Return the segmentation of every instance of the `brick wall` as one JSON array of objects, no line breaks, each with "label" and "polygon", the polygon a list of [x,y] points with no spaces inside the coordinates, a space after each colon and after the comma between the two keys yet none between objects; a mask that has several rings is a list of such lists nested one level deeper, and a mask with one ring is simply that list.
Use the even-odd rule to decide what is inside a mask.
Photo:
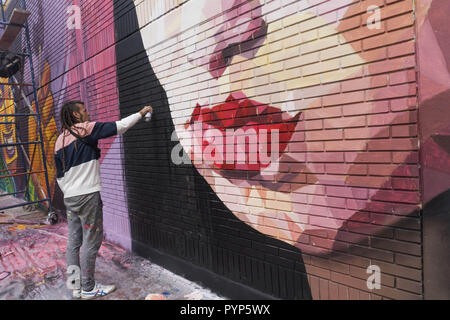
[{"label": "brick wall", "polygon": [[[422,297],[421,236],[417,125],[417,113],[413,1],[349,1],[345,4],[325,1],[268,1],[263,5],[256,4],[251,10],[254,20],[262,16],[268,24],[266,38],[245,52],[242,48],[227,66],[227,86],[210,79],[209,63],[218,37],[232,47],[235,35],[223,32],[221,39],[216,32],[226,21],[217,14],[202,22],[182,15],[197,6],[194,1],[178,4],[169,1],[153,3],[165,4],[165,14],[161,15],[161,6],[153,10],[152,2],[135,2],[140,33],[152,69],[147,72],[141,70],[146,54],[133,46],[138,34],[127,37],[136,27],[130,23],[135,12],[127,12],[126,2],[119,2],[115,9],[123,14],[116,23],[118,32],[124,30],[124,40],[118,39],[117,50],[124,73],[119,72],[119,93],[128,97],[130,105],[136,101],[152,103],[157,112],[149,131],[147,153],[138,160],[137,146],[144,142],[141,134],[125,136],[125,162],[132,233],[136,241],[185,258],[216,272],[254,287],[254,280],[241,280],[247,262],[238,263],[241,251],[248,247],[250,264],[247,269],[271,259],[280,270],[292,270],[296,260],[291,257],[282,265],[284,250],[262,246],[257,239],[242,240],[247,237],[237,226],[245,223],[266,236],[278,239],[300,249],[313,299],[357,298],[362,299],[417,299]],[[286,149],[290,156],[280,160],[280,171],[286,174],[275,176],[282,185],[271,189],[262,197],[255,195],[243,200],[240,189],[213,172],[204,163],[196,168],[208,185],[206,200],[215,203],[219,200],[234,214],[225,214],[210,206],[200,207],[196,198],[200,197],[197,173],[170,164],[169,152],[173,145],[162,142],[155,132],[168,136],[173,127],[165,128],[169,104],[177,135],[182,139],[188,133],[176,128],[185,122],[198,100],[215,101],[214,94],[225,96],[235,90],[244,90],[248,98],[280,107],[284,111],[303,111],[303,121],[297,127]],[[294,297],[291,293],[277,291],[293,282],[289,277],[264,278],[267,287],[262,290],[275,296]],[[382,273],[380,290],[369,290],[366,285],[368,265],[378,265]],[[216,247],[235,257],[228,273],[220,270],[220,261],[213,263]],[[366,13],[369,5],[379,5],[381,18],[380,29],[368,29],[367,21],[375,12]],[[249,10],[239,0],[226,17],[231,23]],[[179,243],[191,249],[195,259],[175,250]],[[156,161],[152,176],[147,176],[144,167],[151,159]],[[137,203],[143,191],[151,196],[152,202]],[[253,55],[258,63],[246,65],[244,54]],[[240,182],[259,179],[246,172],[248,178],[234,179]],[[187,231],[194,232],[178,240],[177,233]],[[181,218],[178,223],[170,220],[180,212]],[[121,110],[126,115],[125,100],[121,100]],[[210,233],[212,228],[222,228],[221,232]],[[153,93],[147,98],[141,91]],[[122,92],[120,81],[127,84]],[[161,162],[171,167],[161,168]],[[186,67],[190,58],[194,63]],[[207,249],[202,259],[202,248]],[[300,234],[302,226],[307,229]],[[164,188],[160,184],[171,184]]]},{"label": "brick wall", "polygon": [[[75,1],[71,3],[81,8],[82,28],[61,33],[50,24],[32,35],[39,35],[51,69],[52,93],[64,97],[48,109],[57,117],[62,99],[85,99],[92,119],[99,121],[113,121],[126,116],[149,104],[156,109],[151,122],[138,124],[123,136],[103,142],[101,163],[106,237],[190,278],[206,283],[221,292],[240,298],[251,288],[270,296],[290,299],[424,299],[422,231],[423,183],[420,170],[419,132],[430,124],[418,125],[419,78],[416,40],[430,1],[419,1],[417,11],[413,0],[303,0],[217,1],[213,7],[209,1],[132,0]],[[219,163],[196,163],[195,146],[214,146],[195,130],[193,122],[200,122],[217,135],[228,129],[266,128],[280,133],[280,156],[268,166],[259,162],[256,166],[226,167]],[[381,272],[381,289],[369,289],[367,267],[377,265]],[[47,21],[63,21],[68,17],[64,7],[44,12]],[[182,149],[191,160],[177,165],[172,151]],[[65,49],[55,50],[54,39],[63,40]],[[224,143],[216,143],[216,156]],[[47,9],[55,5],[44,2]],[[56,189],[54,199],[61,197]]]}]

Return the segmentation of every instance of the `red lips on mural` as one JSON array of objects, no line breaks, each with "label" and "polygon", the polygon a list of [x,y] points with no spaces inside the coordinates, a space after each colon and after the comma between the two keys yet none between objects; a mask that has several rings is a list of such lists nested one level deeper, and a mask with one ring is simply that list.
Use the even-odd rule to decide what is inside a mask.
[{"label": "red lips on mural", "polygon": [[[272,154],[276,142],[278,149],[278,157],[285,151],[297,124],[301,116],[301,112],[293,117],[277,108],[266,104],[257,102],[249,99],[241,92],[230,94],[224,103],[215,106],[211,108],[203,107],[197,104],[190,119],[185,123],[185,128],[192,127],[195,131],[194,124],[200,124],[201,131],[201,136],[195,137],[202,147],[202,152],[205,153],[205,149],[213,142],[209,141],[205,138],[207,130],[214,129],[218,129],[222,135],[223,144],[218,145],[215,147],[222,147],[229,146],[229,141],[224,137],[228,137],[230,131],[235,133],[233,140],[233,149],[235,154],[233,163],[226,161],[214,162],[213,166],[221,175],[226,175],[225,170],[241,170],[246,171],[251,175],[256,175],[263,169],[268,167],[271,163],[262,160],[261,155],[258,153],[256,162],[248,161],[251,157],[251,148],[249,143],[252,139],[245,140],[245,149],[235,144],[237,135],[245,135],[249,136],[256,135],[259,147],[255,149],[260,151],[261,144],[265,143],[267,147],[266,151],[267,155]],[[243,152],[245,153],[245,159],[244,163],[237,161],[238,154]],[[273,134],[278,134],[278,141],[272,141]],[[221,159],[227,159],[224,155]]]}]

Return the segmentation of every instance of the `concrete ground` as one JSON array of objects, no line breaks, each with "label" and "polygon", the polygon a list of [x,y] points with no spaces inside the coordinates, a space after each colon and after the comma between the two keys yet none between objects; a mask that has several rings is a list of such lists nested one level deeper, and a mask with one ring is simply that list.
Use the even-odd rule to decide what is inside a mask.
[{"label": "concrete ground", "polygon": [[[23,207],[0,211],[0,300],[18,299],[25,300],[63,300],[72,299],[70,290],[66,288],[66,275],[65,250],[67,238],[67,224],[63,222],[52,226],[48,225],[40,225],[38,221],[44,221],[46,214],[38,210],[25,211]],[[117,290],[109,295],[98,299],[107,300],[171,300],[226,300],[198,284],[187,280],[141,257],[135,255],[115,245],[104,241],[99,253],[96,264],[96,281],[105,284],[113,284],[117,285]],[[11,197],[0,197],[0,207],[21,201]]]}]

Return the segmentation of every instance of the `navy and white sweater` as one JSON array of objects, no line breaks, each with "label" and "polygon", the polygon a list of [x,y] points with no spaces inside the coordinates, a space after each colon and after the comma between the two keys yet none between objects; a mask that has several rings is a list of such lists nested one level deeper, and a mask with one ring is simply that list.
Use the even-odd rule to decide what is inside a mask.
[{"label": "navy and white sweater", "polygon": [[[101,190],[100,168],[100,164],[95,151],[92,147],[80,141],[66,130],[58,136],[55,145],[54,155],[57,172],[57,181],[59,186],[63,193],[65,198],[87,194]],[[85,122],[76,124],[71,130],[82,137],[90,143],[96,146],[98,145],[98,140],[110,137],[118,134],[122,134],[135,125],[142,117],[140,113],[135,113],[119,121],[113,122]],[[65,170],[63,170],[63,158],[64,160]],[[85,129],[77,130],[76,127]]]}]

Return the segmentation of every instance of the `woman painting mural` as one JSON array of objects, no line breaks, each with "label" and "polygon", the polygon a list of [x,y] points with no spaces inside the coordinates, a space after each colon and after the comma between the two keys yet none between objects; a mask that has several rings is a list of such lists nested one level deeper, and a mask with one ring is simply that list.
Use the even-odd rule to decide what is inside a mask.
[{"label": "woman painting mural", "polygon": [[[338,252],[346,252],[359,245],[368,246],[368,236],[392,232],[389,226],[401,224],[414,229],[419,226],[418,211],[420,207],[418,152],[415,30],[412,1],[400,1],[388,5],[378,0],[357,1],[351,0],[305,1],[192,0],[184,3],[157,19],[158,11],[138,1],[134,1],[142,42],[154,73],[153,83],[161,84],[163,91],[155,93],[159,100],[167,100],[177,138],[196,169],[233,215],[255,230],[300,249],[303,254],[322,255]],[[263,161],[260,153],[252,163],[226,162],[226,137],[229,132],[243,134],[252,133],[268,145],[266,151],[279,150],[269,161]],[[244,143],[231,146],[230,152],[247,160],[258,150]],[[186,178],[191,193],[196,194],[199,183]],[[212,224],[219,218],[205,215],[201,219]],[[443,127],[445,120],[435,118],[435,127]],[[446,186],[439,186],[436,195],[446,190]],[[207,201],[211,213],[216,204]],[[420,11],[426,18],[428,10]],[[378,246],[375,238],[371,245]],[[432,0],[425,7],[430,8]]]}]

